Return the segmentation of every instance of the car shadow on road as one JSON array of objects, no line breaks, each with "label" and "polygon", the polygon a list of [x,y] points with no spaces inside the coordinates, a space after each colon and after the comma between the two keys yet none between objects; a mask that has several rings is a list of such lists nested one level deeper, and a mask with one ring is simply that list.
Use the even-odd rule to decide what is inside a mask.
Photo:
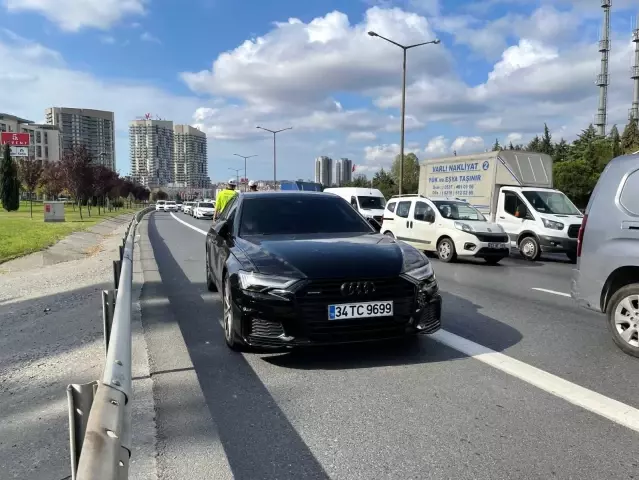
[{"label": "car shadow on road", "polygon": [[[285,353],[263,357],[264,361],[281,367],[299,369],[318,369],[335,370],[365,368],[386,366],[444,362],[467,358],[464,354],[444,345],[427,335],[417,337],[417,341],[403,340],[332,346],[326,346],[295,350]],[[442,292],[443,302],[442,326],[446,331],[451,332],[497,351],[503,351],[519,342],[522,338],[521,333],[514,328],[493,318],[481,314],[477,305],[459,296]]]},{"label": "car shadow on road", "polygon": [[[243,355],[231,351],[226,347],[219,321],[221,309],[217,295],[205,302],[204,237],[201,237],[202,282],[192,282],[187,276],[158,230],[157,224],[175,220],[151,217],[148,222],[148,232],[162,282],[145,282],[142,292],[142,316],[145,332],[165,328],[167,323],[178,324],[214,424],[206,430],[210,444],[221,442],[234,476],[237,480],[280,479],[329,479],[328,475]],[[153,301],[153,297],[159,299],[168,298],[168,302]],[[172,346],[163,344],[159,347],[166,349]]]}]

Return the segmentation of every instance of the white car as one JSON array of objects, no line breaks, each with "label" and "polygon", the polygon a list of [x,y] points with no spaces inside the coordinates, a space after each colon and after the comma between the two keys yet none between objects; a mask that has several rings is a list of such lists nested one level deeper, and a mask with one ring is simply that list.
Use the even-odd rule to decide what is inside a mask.
[{"label": "white car", "polygon": [[164,210],[164,206],[165,202],[164,200],[158,200],[156,203],[156,211],[162,211]]},{"label": "white car", "polygon": [[191,215],[194,204],[194,202],[185,202],[183,208],[183,213]]},{"label": "white car", "polygon": [[214,204],[210,202],[198,202],[194,208],[194,212],[193,214],[194,218],[203,219],[212,219],[214,215],[215,210],[214,209]]},{"label": "white car", "polygon": [[442,262],[452,262],[458,257],[468,257],[483,258],[488,264],[496,264],[504,258],[509,257],[510,245],[508,236],[500,225],[490,222],[475,208],[465,201],[451,198],[429,198],[419,195],[402,195],[392,197],[388,202],[385,209],[381,232],[412,245],[421,250],[436,252]]},{"label": "white car", "polygon": [[176,202],[174,201],[166,201],[163,207],[164,211],[177,211],[178,208]]}]

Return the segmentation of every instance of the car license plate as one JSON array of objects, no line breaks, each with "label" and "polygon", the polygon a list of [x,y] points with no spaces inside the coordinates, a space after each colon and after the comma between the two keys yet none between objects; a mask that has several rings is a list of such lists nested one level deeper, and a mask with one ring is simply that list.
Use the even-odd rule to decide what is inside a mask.
[{"label": "car license plate", "polygon": [[328,320],[340,320],[375,317],[392,316],[393,314],[393,301],[377,301],[375,302],[354,303],[348,304],[329,305],[328,310]]},{"label": "car license plate", "polygon": [[488,248],[493,249],[502,249],[506,248],[506,245],[502,243],[488,243]]}]

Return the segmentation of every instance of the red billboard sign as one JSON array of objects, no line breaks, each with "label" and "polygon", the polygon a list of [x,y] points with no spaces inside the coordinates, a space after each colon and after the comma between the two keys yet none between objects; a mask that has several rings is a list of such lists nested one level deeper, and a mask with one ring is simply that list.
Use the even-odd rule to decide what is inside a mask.
[{"label": "red billboard sign", "polygon": [[29,133],[1,132],[0,143],[3,144],[8,144],[12,146],[29,146],[30,142],[30,137]]}]

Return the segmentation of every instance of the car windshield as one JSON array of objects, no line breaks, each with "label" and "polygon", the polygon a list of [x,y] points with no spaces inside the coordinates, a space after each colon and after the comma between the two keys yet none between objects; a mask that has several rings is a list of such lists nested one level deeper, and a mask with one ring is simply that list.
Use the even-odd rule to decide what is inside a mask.
[{"label": "car windshield", "polygon": [[466,203],[457,201],[446,201],[441,200],[433,202],[442,216],[447,219],[471,221],[486,221],[486,219],[480,212],[470,205]]},{"label": "car windshield", "polygon": [[581,213],[568,198],[566,195],[558,191],[523,191],[523,194],[537,212],[542,213],[561,215],[581,215]]},{"label": "car windshield", "polygon": [[211,203],[200,203],[199,202],[198,207],[203,208],[214,208],[213,204]]},{"label": "car windshield", "polygon": [[174,201],[167,201],[166,204],[168,204],[173,205],[177,203]]},{"label": "car windshield", "polygon": [[359,202],[360,208],[365,209],[384,209],[385,205],[385,201],[384,198],[375,196],[357,196]]},{"label": "car windshield", "polygon": [[240,225],[240,236],[261,235],[296,235],[318,233],[374,233],[370,225],[343,199],[330,196],[320,196],[312,194],[302,195],[263,197],[251,199],[245,199],[242,205],[242,211]]}]

